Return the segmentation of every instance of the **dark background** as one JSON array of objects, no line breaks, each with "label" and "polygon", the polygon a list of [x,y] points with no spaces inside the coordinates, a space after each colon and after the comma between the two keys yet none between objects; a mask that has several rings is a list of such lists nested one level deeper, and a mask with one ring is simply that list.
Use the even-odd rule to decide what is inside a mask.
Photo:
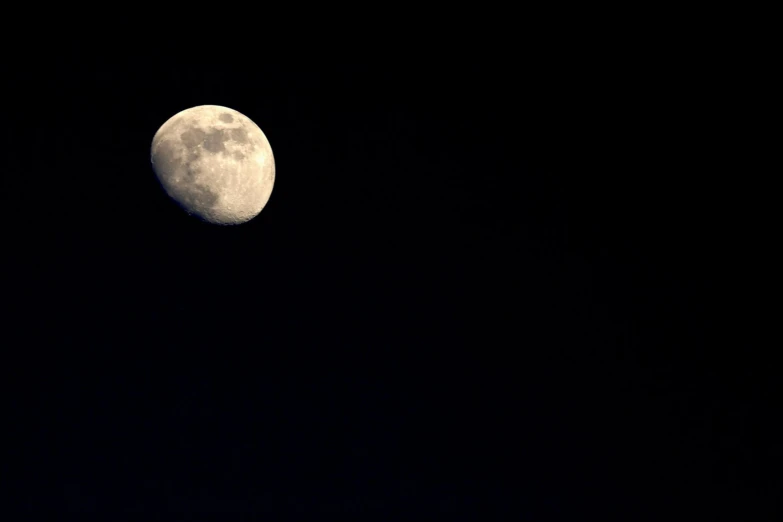
[{"label": "dark background", "polygon": [[[12,435],[2,474],[10,494],[29,512],[122,520],[164,512],[168,520],[234,520],[257,514],[280,520],[339,518],[358,513],[364,520],[759,520],[773,517],[781,491],[782,434],[773,411],[781,388],[762,350],[719,342],[727,327],[716,314],[727,284],[723,264],[732,246],[721,243],[731,210],[718,195],[718,170],[728,161],[725,145],[715,138],[727,117],[713,88],[712,56],[703,49],[668,51],[654,42],[602,46],[598,38],[559,46],[557,40],[519,44],[416,47],[413,51],[337,53],[311,46],[305,55],[273,54],[249,67],[252,47],[155,48],[68,44],[8,61],[3,190],[3,374],[8,389],[4,431]],[[271,201],[257,218],[239,227],[217,227],[190,218],[166,197],[150,168],[149,145],[159,126],[180,110],[203,104],[225,105],[246,114],[264,130],[275,153],[277,177]]]}]

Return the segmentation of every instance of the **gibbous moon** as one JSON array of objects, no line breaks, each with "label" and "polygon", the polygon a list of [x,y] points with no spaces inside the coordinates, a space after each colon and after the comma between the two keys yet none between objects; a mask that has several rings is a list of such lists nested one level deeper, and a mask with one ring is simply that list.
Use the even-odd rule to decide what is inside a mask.
[{"label": "gibbous moon", "polygon": [[273,154],[267,138],[258,126],[246,116],[230,108],[212,105],[205,105],[191,108],[177,113],[162,125],[153,138],[151,149],[151,160],[154,171],[166,193],[188,213],[210,223],[225,225],[244,223],[257,216],[270,199],[275,177],[275,166]]}]

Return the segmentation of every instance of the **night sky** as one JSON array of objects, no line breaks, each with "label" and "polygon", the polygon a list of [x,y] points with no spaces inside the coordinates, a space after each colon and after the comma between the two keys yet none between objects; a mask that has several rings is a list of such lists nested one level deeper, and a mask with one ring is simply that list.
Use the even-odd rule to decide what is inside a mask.
[{"label": "night sky", "polygon": [[[760,520],[774,512],[783,492],[781,430],[773,413],[781,392],[772,368],[750,347],[720,348],[712,333],[723,328],[714,312],[723,289],[715,252],[721,233],[714,224],[725,207],[713,196],[703,160],[721,153],[703,131],[719,121],[692,63],[659,59],[654,49],[617,46],[604,53],[541,46],[488,53],[472,46],[348,55],[310,49],[304,56],[277,56],[248,67],[251,50],[228,53],[219,46],[188,54],[90,44],[56,46],[44,54],[11,59],[5,66],[6,96],[2,203],[4,432],[12,434],[0,479],[30,520],[44,512],[61,519],[259,520],[510,520]],[[276,181],[270,201],[256,219],[236,227],[211,226],[189,216],[164,194],[150,166],[150,143],[159,126],[180,110],[207,104],[228,106],[248,116],[265,132],[276,157]]]}]

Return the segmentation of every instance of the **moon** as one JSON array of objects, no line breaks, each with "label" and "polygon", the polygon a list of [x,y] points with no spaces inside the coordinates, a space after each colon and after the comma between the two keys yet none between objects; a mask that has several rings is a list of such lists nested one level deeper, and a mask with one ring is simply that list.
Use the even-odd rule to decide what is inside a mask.
[{"label": "moon", "polygon": [[222,225],[234,225],[247,222],[259,214],[270,198],[275,180],[275,163],[271,147],[264,133],[251,119],[235,110],[218,105],[202,105],[181,111],[165,122],[154,135],[151,147],[151,160],[154,172],[168,196],[188,213],[210,223]]}]

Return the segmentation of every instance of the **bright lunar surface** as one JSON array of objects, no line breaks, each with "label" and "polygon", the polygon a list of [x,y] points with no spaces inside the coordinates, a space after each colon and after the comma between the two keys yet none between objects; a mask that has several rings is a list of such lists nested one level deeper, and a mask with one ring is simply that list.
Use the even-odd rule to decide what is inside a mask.
[{"label": "bright lunar surface", "polygon": [[211,223],[224,225],[244,223],[257,215],[267,203],[272,192],[275,176],[275,166],[273,154],[267,138],[258,126],[246,116],[230,108],[205,104],[178,113],[163,124],[152,139],[151,158],[154,171],[167,194],[189,213]]}]

